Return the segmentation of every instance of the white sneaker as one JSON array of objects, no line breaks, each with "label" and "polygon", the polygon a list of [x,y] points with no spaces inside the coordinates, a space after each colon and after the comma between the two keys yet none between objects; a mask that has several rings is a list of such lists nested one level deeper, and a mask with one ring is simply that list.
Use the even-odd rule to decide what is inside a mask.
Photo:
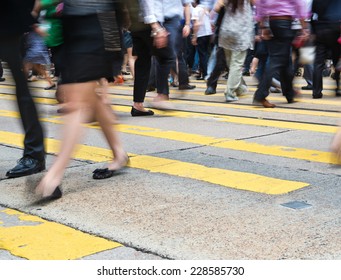
[{"label": "white sneaker", "polygon": [[232,96],[228,95],[227,94],[226,99],[227,102],[237,101],[240,99],[236,96]]}]

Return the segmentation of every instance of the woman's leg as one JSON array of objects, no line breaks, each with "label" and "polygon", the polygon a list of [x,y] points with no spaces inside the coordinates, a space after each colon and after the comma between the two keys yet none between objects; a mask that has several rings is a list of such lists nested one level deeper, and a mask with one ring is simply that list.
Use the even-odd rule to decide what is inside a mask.
[{"label": "woman's leg", "polygon": [[91,117],[93,114],[93,107],[90,102],[94,99],[95,93],[96,82],[88,82],[86,83],[61,85],[67,93],[68,99],[66,104],[67,108],[65,116],[65,122],[63,126],[63,130],[60,151],[55,161],[38,186],[36,192],[44,197],[51,195],[56,188],[60,184],[66,168],[70,160],[73,151],[81,136],[82,128],[81,124]]},{"label": "woman's leg", "polygon": [[105,79],[101,79],[99,87],[96,89],[96,93],[91,101],[91,104],[94,104],[95,116],[98,122],[113,153],[114,158],[113,162],[110,163],[108,167],[109,170],[117,170],[121,168],[127,164],[128,160],[127,154],[124,150],[117,131],[113,125],[115,121],[114,117],[113,112],[109,106],[110,106],[107,93],[107,82]]}]

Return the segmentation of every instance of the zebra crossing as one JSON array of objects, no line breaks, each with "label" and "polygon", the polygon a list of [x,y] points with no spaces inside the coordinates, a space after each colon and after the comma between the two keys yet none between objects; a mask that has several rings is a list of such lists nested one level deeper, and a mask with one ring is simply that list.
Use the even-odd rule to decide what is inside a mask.
[{"label": "zebra crossing", "polygon": [[[34,247],[32,239],[27,241],[27,250],[20,250],[21,246],[6,239],[11,233],[11,228],[4,227],[0,217],[0,236],[4,236],[0,248],[20,257],[30,259],[76,259],[85,257],[97,252],[122,248],[122,244],[166,258],[221,257],[262,257],[260,246],[251,246],[245,253],[237,252],[238,239],[233,239],[234,245],[230,252],[222,246],[215,248],[213,243],[221,238],[222,244],[228,242],[215,227],[223,229],[222,225],[217,226],[214,220],[219,217],[228,218],[222,207],[228,201],[237,221],[237,214],[251,222],[250,212],[258,210],[262,213],[268,213],[275,202],[306,195],[315,197],[316,191],[328,193],[338,185],[340,173],[338,166],[339,161],[329,150],[329,143],[337,129],[340,116],[339,109],[341,102],[333,94],[334,81],[326,77],[324,99],[314,101],[306,90],[298,102],[293,104],[286,104],[284,97],[279,94],[271,94],[269,99],[279,104],[275,109],[265,109],[252,104],[252,94],[255,89],[252,78],[246,77],[250,92],[234,103],[224,103],[224,79],[220,81],[216,95],[204,96],[204,82],[191,80],[197,86],[195,90],[183,91],[171,89],[171,101],[175,109],[171,111],[155,111],[155,117],[130,118],[132,93],[131,80],[120,86],[110,86],[109,90],[113,108],[118,120],[117,127],[130,157],[129,169],[112,181],[92,182],[88,171],[110,160],[111,154],[101,137],[97,123],[84,124],[87,136],[83,139],[73,157],[73,162],[68,171],[72,178],[67,176],[63,185],[66,195],[61,200],[45,207],[44,217],[55,222],[55,226],[68,225],[78,229],[88,238],[87,232],[102,237],[105,246],[76,254],[72,254],[78,248],[68,248],[72,255],[61,252],[54,254]],[[10,78],[0,85],[0,149],[15,151],[22,149],[22,132],[17,124],[19,116],[15,108],[14,85]],[[46,130],[46,146],[51,162],[58,149],[60,142],[58,138],[63,119],[57,112],[58,105],[51,91],[43,91],[43,81],[30,83],[32,93],[39,109],[41,120]],[[1,165],[1,183],[4,194],[0,200],[0,205],[7,206],[0,213],[9,216],[12,208],[20,210],[13,215],[34,217],[39,216],[39,211],[30,204],[34,199],[27,194],[14,199],[10,183],[17,185],[24,194],[25,179],[8,180],[4,176],[7,165]],[[77,186],[84,179],[86,185],[101,188],[101,204],[89,188],[83,187],[77,193]],[[90,203],[93,214],[99,216],[99,221],[86,220],[87,215],[79,210],[82,206],[88,208],[85,203]],[[199,202],[206,201],[208,210],[204,217],[198,217],[203,210],[197,206]],[[65,242],[70,242],[68,233],[63,232],[53,238]],[[61,206],[70,211],[63,217],[56,213]],[[279,249],[268,256],[276,258],[283,257],[283,252]],[[77,206],[71,203],[77,198],[82,201],[83,195],[88,199],[82,204]],[[304,86],[304,81],[298,77],[295,82],[296,87]],[[267,201],[261,209],[253,203],[260,200]],[[197,241],[202,251],[192,246],[191,238]],[[211,234],[200,229],[204,224],[211,228]],[[146,100],[147,107],[154,94],[148,92]],[[305,257],[305,253],[292,253],[294,257]],[[261,222],[266,226],[271,226],[271,220]],[[194,229],[183,231],[180,225]],[[181,215],[181,209],[192,218]],[[288,242],[287,237],[282,237],[282,243]],[[229,230],[239,232],[233,225]],[[340,253],[336,247],[333,257]],[[130,194],[122,198],[120,192]],[[279,211],[283,217],[290,214]],[[263,227],[257,234],[265,233]],[[241,210],[248,213],[246,218]],[[277,215],[277,207],[272,210]],[[33,251],[44,252],[37,255]],[[37,225],[31,225],[29,231]],[[25,232],[25,226],[19,230]],[[109,196],[115,194],[112,200]],[[112,201],[117,209],[111,205]]]}]

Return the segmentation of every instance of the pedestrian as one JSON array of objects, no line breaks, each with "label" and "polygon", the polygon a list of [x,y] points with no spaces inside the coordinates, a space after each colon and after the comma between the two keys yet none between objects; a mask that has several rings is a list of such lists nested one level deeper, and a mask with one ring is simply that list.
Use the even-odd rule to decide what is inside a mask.
[{"label": "pedestrian", "polygon": [[[175,60],[175,56],[168,44],[168,31],[160,24],[164,21],[163,12],[163,0],[128,0],[125,1],[129,14],[131,23],[130,28],[133,41],[133,55],[137,56],[135,63],[134,88],[133,91],[133,105],[131,109],[131,114],[133,117],[142,116],[150,116],[154,115],[154,112],[145,108],[144,103],[150,75],[152,55],[157,59],[160,65],[165,68]],[[162,75],[162,79],[158,78],[157,91],[159,93],[169,90],[168,79],[168,75]]]},{"label": "pedestrian", "polygon": [[229,70],[229,75],[225,92],[225,97],[227,102],[236,101],[238,97],[247,91],[247,87],[242,75],[242,70],[248,50],[252,48],[254,39],[254,27],[253,18],[250,0],[240,0],[236,1],[232,0],[218,0],[215,5],[212,13],[218,13],[225,6],[225,12],[220,28],[218,43],[224,50]]},{"label": "pedestrian", "polygon": [[[328,53],[330,50],[333,65],[336,66],[341,55],[340,46],[337,41],[340,35],[341,9],[341,0],[314,0],[312,4],[312,21],[311,21],[313,33],[315,37],[316,50],[313,73],[313,91],[312,96],[315,100],[323,97],[323,78],[322,73],[325,66],[325,61],[328,57]],[[341,90],[339,89],[340,71],[336,70],[334,76],[336,82],[336,86],[335,90],[336,96],[341,96]]]},{"label": "pedestrian", "polygon": [[273,73],[279,72],[282,92],[286,98],[288,103],[294,103],[294,99],[297,94],[293,87],[294,72],[292,64],[292,42],[297,31],[292,30],[292,23],[294,19],[299,19],[302,28],[299,34],[303,42],[308,40],[310,32],[305,21],[308,17],[307,5],[301,0],[283,0],[279,2],[275,2],[271,0],[256,0],[256,9],[257,19],[260,24],[260,35],[263,40],[267,40],[267,44],[269,53],[269,63],[254,95],[254,102],[262,104],[266,108],[274,108],[276,105],[271,103],[266,99],[269,94],[269,90],[272,82]]},{"label": "pedestrian", "polygon": [[45,169],[45,159],[44,136],[42,127],[38,119],[38,113],[27,85],[27,80],[23,71],[23,62],[21,56],[21,41],[23,33],[28,32],[30,28],[35,22],[31,14],[35,0],[3,0],[1,4],[0,15],[0,59],[6,61],[12,73],[16,86],[16,93],[17,103],[25,135],[24,138],[24,148],[22,158],[18,161],[17,165],[6,173],[6,177],[13,178],[29,175],[40,172]]},{"label": "pedestrian", "polygon": [[199,59],[199,64],[201,72],[201,75],[197,77],[197,80],[204,80],[207,75],[207,69],[210,52],[211,38],[213,34],[210,18],[210,9],[199,1],[199,4],[193,9],[192,13],[193,29],[192,44],[196,46],[198,51]]},{"label": "pedestrian", "polygon": [[[64,128],[60,151],[55,161],[37,187],[35,192],[46,199],[57,199],[63,195],[60,186],[66,168],[82,132],[82,123],[94,118],[98,121],[101,128],[112,151],[114,157],[113,161],[108,164],[107,168],[96,169],[93,174],[93,179],[103,179],[111,177],[120,169],[127,165],[128,157],[122,145],[117,132],[113,127],[113,115],[106,102],[106,95],[107,79],[112,78],[114,73],[119,72],[122,64],[121,35],[121,24],[119,19],[123,18],[122,2],[118,0],[106,0],[100,1],[84,0],[80,1],[70,0],[65,0],[63,12],[64,48],[63,60],[61,72],[63,89],[66,96],[66,107]],[[113,69],[114,64],[117,69]]]}]

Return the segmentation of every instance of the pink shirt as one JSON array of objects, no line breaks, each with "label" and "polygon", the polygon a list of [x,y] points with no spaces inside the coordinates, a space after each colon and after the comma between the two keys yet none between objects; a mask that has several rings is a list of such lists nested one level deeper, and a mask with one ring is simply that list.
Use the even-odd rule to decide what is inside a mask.
[{"label": "pink shirt", "polygon": [[261,20],[266,17],[271,16],[291,16],[297,19],[306,19],[309,17],[308,8],[305,0],[256,0],[256,16],[257,20]]}]

